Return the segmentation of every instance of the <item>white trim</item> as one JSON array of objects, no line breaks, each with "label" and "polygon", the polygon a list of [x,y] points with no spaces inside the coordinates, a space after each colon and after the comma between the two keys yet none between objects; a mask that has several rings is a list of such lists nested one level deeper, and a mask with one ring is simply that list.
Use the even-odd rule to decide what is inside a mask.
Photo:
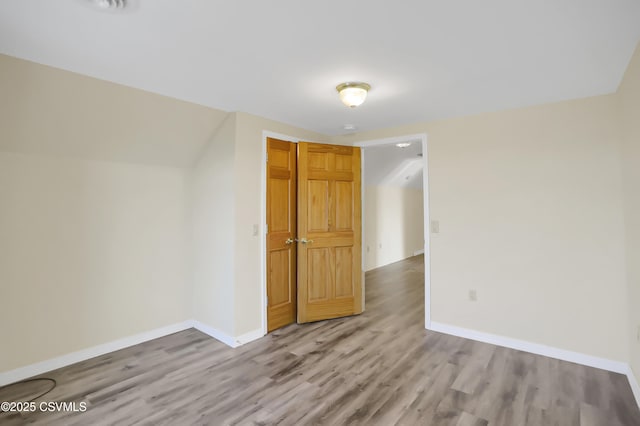
[{"label": "white trim", "polygon": [[[265,149],[266,147],[266,138],[268,137],[281,140],[290,142],[297,143],[301,140],[300,139],[295,137],[266,130],[263,130],[263,140],[265,143]],[[265,152],[266,154],[266,149]]]},{"label": "white trim", "polygon": [[414,251],[413,255],[416,256],[420,255],[425,253],[424,249],[420,249],[415,251]]},{"label": "white trim", "polygon": [[[260,198],[261,202],[260,213],[260,271],[261,293],[261,331],[261,337],[267,334],[267,306],[266,283],[266,258],[267,254],[266,245],[266,192],[267,180],[266,176],[267,172],[267,138],[272,138],[287,141],[294,143],[298,143],[299,139],[294,137],[274,132],[263,130],[262,137],[261,181]],[[239,337],[256,334],[258,330],[243,335]],[[255,339],[251,338],[247,342]]]},{"label": "white trim", "polygon": [[402,142],[413,141],[424,141],[427,135],[424,133],[419,133],[421,134],[416,134],[397,136],[387,138],[356,142],[352,145],[358,147],[369,147],[394,144]]},{"label": "white trim", "polygon": [[267,334],[260,329],[257,329],[250,332],[241,335],[236,337],[235,340],[236,345],[233,347],[237,347],[248,343],[261,338]]},{"label": "white trim", "polygon": [[[430,221],[429,201],[428,158],[428,138],[426,133],[415,134],[358,142],[354,143],[354,146],[365,148],[369,147],[394,144],[401,142],[412,141],[420,141],[422,145],[423,161],[423,191],[424,213],[424,246],[423,253],[430,253],[430,229],[429,225]],[[425,276],[425,329],[431,329],[431,274],[430,269],[431,256],[426,255],[424,260]],[[364,228],[364,208],[363,211],[362,252],[363,262],[363,271],[365,270],[364,265],[364,259],[366,255],[366,246]],[[363,189],[362,198],[363,207],[365,202],[365,194]],[[364,177],[364,160],[361,172]],[[364,293],[364,278],[363,280],[363,295]]]},{"label": "white trim", "polygon": [[549,346],[478,331],[436,322],[431,322],[431,330],[447,334],[518,350],[566,361],[623,374],[628,375],[629,369],[629,365],[623,362],[602,358]]},{"label": "white trim", "polygon": [[155,339],[192,328],[200,331],[232,348],[236,348],[266,335],[260,329],[235,337],[230,336],[214,328],[195,320],[188,320],[183,322],[145,332],[81,350],[5,372],[0,373],[0,386],[16,382],[73,364]]},{"label": "white trim", "polygon": [[214,328],[193,319],[192,323],[192,327],[232,348],[236,348],[257,339],[263,337],[266,333],[259,329],[234,337]]},{"label": "white trim", "polygon": [[0,386],[16,382],[79,362],[135,345],[151,340],[188,329],[192,327],[192,320],[179,323],[145,332],[81,350],[5,372],[0,373]]},{"label": "white trim", "polygon": [[597,357],[581,353],[502,336],[445,324],[432,321],[430,330],[482,342],[523,351],[588,366],[626,375],[636,402],[640,409],[640,385],[630,365],[624,362]]},{"label": "white trim", "polygon": [[266,187],[267,181],[266,177],[267,149],[267,134],[263,130],[262,140],[261,163],[260,203],[260,224],[259,228],[260,240],[260,279],[261,287],[260,291],[261,305],[261,328],[266,334],[267,328],[267,307],[266,284],[266,198]]},{"label": "white trim", "polygon": [[637,404],[640,409],[640,385],[637,380],[635,376],[634,372],[630,365],[627,365],[627,369],[626,374]]},{"label": "white trim", "polygon": [[239,346],[235,341],[234,337],[214,328],[204,324],[196,320],[192,320],[192,327],[201,332],[233,348]]},{"label": "white trim", "polygon": [[[64,355],[48,360],[0,373],[0,387],[76,363],[185,330],[194,328],[227,345],[234,348],[258,339],[265,335],[262,330],[258,329],[233,338],[229,335],[195,320],[190,320],[156,329]],[[436,322],[432,322],[430,330],[469,339],[559,359],[626,375],[637,404],[640,408],[640,387],[632,369],[629,364],[534,343]]]},{"label": "white trim", "polygon": [[366,258],[367,254],[365,236],[366,223],[365,206],[365,196],[366,192],[365,181],[365,157],[363,149],[361,149],[361,196],[360,200],[361,218],[361,295],[361,309],[364,314],[366,307],[366,278]]}]

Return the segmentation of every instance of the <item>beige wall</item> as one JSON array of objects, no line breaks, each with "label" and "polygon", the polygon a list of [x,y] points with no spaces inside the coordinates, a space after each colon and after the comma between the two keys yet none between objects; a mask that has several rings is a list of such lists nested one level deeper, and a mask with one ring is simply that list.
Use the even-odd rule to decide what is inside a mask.
[{"label": "beige wall", "polygon": [[184,171],[175,168],[29,156],[24,154],[0,153],[0,292],[2,300],[0,315],[3,332],[0,354],[0,372],[9,370],[190,319],[190,306],[187,250],[186,177]]},{"label": "beige wall", "polygon": [[[439,322],[621,361],[628,360],[627,304],[624,271],[624,233],[620,163],[618,148],[619,134],[615,95],[592,98],[389,129],[333,140],[347,142],[427,132],[428,137],[430,199],[430,219],[440,221],[440,233],[431,235],[431,269],[432,320]],[[468,301],[469,289],[477,290],[478,302]]]},{"label": "beige wall", "polygon": [[413,256],[415,252],[424,248],[424,220],[423,197],[422,189],[388,186],[366,186],[365,190],[364,207],[364,220],[365,270],[371,270]]},{"label": "beige wall", "polygon": [[184,167],[191,167],[220,123],[226,116],[225,112],[162,96],[3,55],[0,56],[0,151],[98,160]]},{"label": "beige wall", "polygon": [[0,346],[0,372],[23,366],[187,320],[193,317],[190,253],[190,198],[187,172],[227,113],[18,59],[0,55],[0,257],[0,294],[3,300],[0,317],[6,333]]},{"label": "beige wall", "polygon": [[229,114],[209,143],[194,167],[190,177],[191,192],[192,256],[193,275],[194,319],[230,336],[235,334],[234,304],[235,284],[234,256],[235,238],[234,234],[236,187],[234,180],[234,165],[236,126],[236,114]]},{"label": "beige wall", "polygon": [[629,317],[629,330],[630,362],[636,378],[640,383],[640,43],[632,59],[618,92],[621,111],[623,177],[626,233],[626,270],[629,295],[628,299]]}]

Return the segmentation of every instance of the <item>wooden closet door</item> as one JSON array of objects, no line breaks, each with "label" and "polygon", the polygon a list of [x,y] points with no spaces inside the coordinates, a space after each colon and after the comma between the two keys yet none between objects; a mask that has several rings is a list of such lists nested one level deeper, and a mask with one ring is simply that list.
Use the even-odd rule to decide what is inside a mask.
[{"label": "wooden closet door", "polygon": [[267,275],[267,328],[269,332],[296,321],[296,226],[296,168],[296,144],[267,137],[267,257],[266,261]]},{"label": "wooden closet door", "polygon": [[354,147],[301,142],[298,145],[298,273],[298,322],[302,323],[362,313],[361,226],[360,148]]}]

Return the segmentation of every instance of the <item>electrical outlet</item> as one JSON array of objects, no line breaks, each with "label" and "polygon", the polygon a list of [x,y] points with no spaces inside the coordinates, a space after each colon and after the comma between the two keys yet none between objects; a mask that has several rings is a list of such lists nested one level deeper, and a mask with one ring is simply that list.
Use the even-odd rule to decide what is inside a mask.
[{"label": "electrical outlet", "polygon": [[439,221],[437,220],[432,220],[431,223],[431,232],[435,234],[440,232],[439,223]]},{"label": "electrical outlet", "polygon": [[477,301],[477,293],[475,289],[471,289],[469,292],[469,300],[472,301]]}]

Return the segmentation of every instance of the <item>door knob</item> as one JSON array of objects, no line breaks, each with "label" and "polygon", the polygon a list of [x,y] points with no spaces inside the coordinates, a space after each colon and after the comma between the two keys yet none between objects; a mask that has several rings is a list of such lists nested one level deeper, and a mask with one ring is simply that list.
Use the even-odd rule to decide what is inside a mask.
[{"label": "door knob", "polygon": [[287,238],[287,240],[285,242],[286,245],[289,245],[293,243],[295,241],[291,238]]},{"label": "door knob", "polygon": [[312,243],[315,241],[311,239],[309,239],[309,240],[305,238],[301,238],[299,241],[303,244]]}]

